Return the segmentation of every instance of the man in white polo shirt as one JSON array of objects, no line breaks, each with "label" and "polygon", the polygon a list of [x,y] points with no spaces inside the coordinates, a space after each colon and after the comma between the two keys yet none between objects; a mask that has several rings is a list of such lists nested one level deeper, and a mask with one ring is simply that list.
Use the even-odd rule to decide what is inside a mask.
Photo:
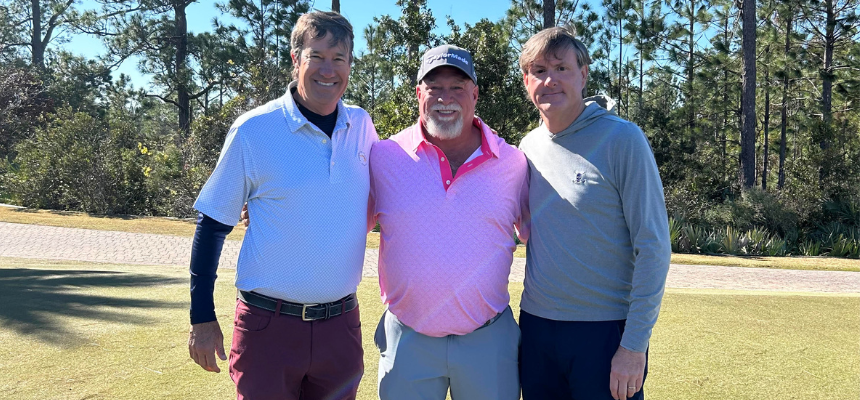
[{"label": "man in white polo shirt", "polygon": [[229,367],[240,399],[354,399],[363,370],[359,312],[355,292],[361,277],[367,227],[367,203],[370,183],[368,164],[372,144],[379,140],[368,114],[360,108],[344,105],[340,100],[346,88],[352,59],[353,35],[351,24],[337,13],[313,12],[300,17],[291,35],[292,56],[295,67],[288,94],[241,116],[230,129],[216,167],[196,201],[195,208],[200,211],[191,258],[191,328],[188,351],[195,362],[208,371],[220,372],[215,356],[225,360],[223,336],[214,312],[213,293],[218,259],[225,238],[245,202],[255,219],[245,235],[236,270],[237,300],[234,331]]}]

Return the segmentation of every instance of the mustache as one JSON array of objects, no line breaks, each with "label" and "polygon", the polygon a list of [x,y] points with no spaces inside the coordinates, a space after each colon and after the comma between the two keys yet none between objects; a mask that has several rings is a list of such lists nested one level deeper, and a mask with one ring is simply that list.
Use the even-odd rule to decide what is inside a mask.
[{"label": "mustache", "polygon": [[431,111],[462,111],[462,109],[459,105],[455,104],[448,105],[436,104],[431,106]]}]

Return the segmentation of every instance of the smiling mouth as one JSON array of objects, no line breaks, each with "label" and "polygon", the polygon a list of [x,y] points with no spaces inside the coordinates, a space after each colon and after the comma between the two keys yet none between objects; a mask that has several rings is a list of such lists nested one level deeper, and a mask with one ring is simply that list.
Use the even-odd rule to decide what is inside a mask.
[{"label": "smiling mouth", "polygon": [[335,85],[335,82],[326,82],[316,81],[316,83],[322,86],[329,87],[331,87]]},{"label": "smiling mouth", "polygon": [[438,118],[445,120],[453,118],[457,112],[458,111],[452,110],[434,110]]}]

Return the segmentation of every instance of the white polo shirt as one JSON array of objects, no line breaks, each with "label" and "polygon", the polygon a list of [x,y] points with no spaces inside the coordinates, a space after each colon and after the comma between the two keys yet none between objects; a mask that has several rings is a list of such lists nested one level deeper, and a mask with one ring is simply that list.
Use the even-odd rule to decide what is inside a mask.
[{"label": "white polo shirt", "polygon": [[334,301],[354,292],[361,279],[368,222],[367,218],[369,185],[368,162],[372,145],[379,139],[368,113],[361,108],[337,103],[337,120],[331,139],[299,112],[291,93],[297,82],[291,82],[286,95],[240,116],[230,129],[216,167],[199,194],[193,208],[222,223],[235,226],[243,204],[247,202],[252,221],[246,233],[239,256],[236,277],[236,288],[298,303],[320,303]]}]

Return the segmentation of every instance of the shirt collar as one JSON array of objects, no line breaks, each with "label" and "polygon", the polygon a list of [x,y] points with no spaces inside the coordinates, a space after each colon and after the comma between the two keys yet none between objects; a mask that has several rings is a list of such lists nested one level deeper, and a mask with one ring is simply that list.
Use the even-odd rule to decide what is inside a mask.
[{"label": "shirt collar", "polygon": [[[282,108],[290,130],[294,133],[299,132],[302,127],[307,125],[312,129],[319,130],[319,128],[309,122],[305,116],[300,111],[292,95],[293,90],[297,88],[297,80],[289,83],[285,96],[281,96]],[[338,113],[334,131],[342,130],[347,130],[351,125],[346,108],[341,98],[337,104],[337,111]]]},{"label": "shirt collar", "polygon": [[[482,138],[481,149],[484,154],[488,153],[497,158],[499,155],[499,143],[493,138],[498,135],[476,115],[471,123],[480,129],[482,134]],[[412,152],[417,153],[419,147],[423,144],[428,145],[432,145],[426,138],[426,131],[420,120],[413,126],[407,138],[406,148]]]}]

